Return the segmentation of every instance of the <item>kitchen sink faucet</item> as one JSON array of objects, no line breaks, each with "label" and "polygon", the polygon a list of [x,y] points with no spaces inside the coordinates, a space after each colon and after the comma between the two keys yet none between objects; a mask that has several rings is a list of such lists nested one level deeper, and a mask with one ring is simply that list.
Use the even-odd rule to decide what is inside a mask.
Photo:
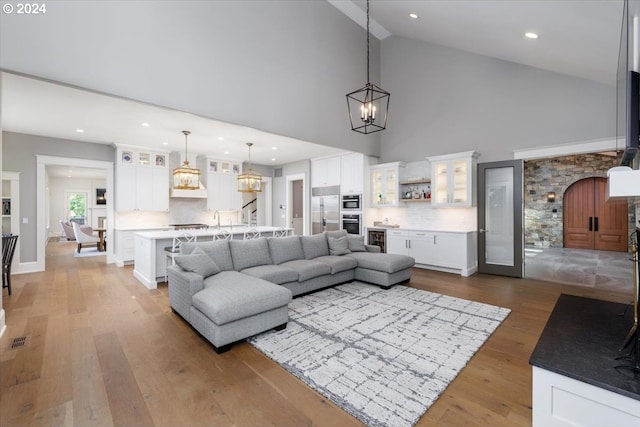
[{"label": "kitchen sink faucet", "polygon": [[217,220],[217,228],[219,229],[221,228],[220,223],[220,212],[217,210],[215,210],[214,213],[214,220],[218,219]]}]

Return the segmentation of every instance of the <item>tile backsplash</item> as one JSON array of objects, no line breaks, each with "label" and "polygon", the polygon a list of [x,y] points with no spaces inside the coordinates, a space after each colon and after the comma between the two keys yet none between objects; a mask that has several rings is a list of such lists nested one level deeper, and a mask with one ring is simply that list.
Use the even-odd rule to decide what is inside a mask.
[{"label": "tile backsplash", "polygon": [[372,208],[366,212],[365,219],[365,227],[369,227],[373,226],[373,221],[384,221],[387,217],[389,224],[397,224],[402,228],[414,228],[436,230],[465,231],[472,231],[477,229],[477,207],[465,208],[438,208],[434,209],[429,206],[413,204],[405,207],[391,208]]},{"label": "tile backsplash", "polygon": [[[203,224],[216,225],[218,219],[214,220],[214,212],[207,210],[207,199],[172,198],[170,201],[170,207],[169,212],[150,212],[146,211],[116,212],[116,223],[115,228],[120,229],[136,229],[167,228],[169,224]],[[241,212],[221,212],[220,217],[220,225],[227,225],[231,222],[233,225],[240,223]]]}]

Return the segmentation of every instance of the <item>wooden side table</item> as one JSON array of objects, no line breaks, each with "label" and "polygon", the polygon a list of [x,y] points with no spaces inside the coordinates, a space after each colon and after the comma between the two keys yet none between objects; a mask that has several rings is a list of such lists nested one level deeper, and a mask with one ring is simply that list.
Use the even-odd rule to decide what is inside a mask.
[{"label": "wooden side table", "polygon": [[106,243],[104,238],[105,236],[106,228],[99,227],[101,228],[94,228],[93,230],[98,232],[99,241],[98,244],[98,251],[106,251]]}]

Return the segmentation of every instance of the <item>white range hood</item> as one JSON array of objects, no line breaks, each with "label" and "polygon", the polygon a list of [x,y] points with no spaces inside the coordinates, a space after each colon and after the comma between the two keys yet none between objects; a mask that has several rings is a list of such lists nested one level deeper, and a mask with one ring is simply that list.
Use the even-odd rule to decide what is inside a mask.
[{"label": "white range hood", "polygon": [[170,188],[170,198],[207,198],[208,196],[206,189],[200,181],[199,184],[199,188],[194,190],[182,189]]},{"label": "white range hood", "polygon": [[625,166],[620,166],[609,169],[607,173],[607,199],[612,198],[619,198],[636,197],[640,196],[640,170],[634,170]]}]

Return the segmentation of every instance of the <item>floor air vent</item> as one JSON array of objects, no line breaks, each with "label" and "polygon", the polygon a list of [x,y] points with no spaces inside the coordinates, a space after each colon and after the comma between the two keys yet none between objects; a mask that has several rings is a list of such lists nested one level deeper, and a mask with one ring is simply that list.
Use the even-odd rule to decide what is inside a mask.
[{"label": "floor air vent", "polygon": [[11,341],[10,349],[15,349],[20,348],[25,346],[27,340],[27,336],[24,336],[20,337],[14,338],[12,342]]}]

